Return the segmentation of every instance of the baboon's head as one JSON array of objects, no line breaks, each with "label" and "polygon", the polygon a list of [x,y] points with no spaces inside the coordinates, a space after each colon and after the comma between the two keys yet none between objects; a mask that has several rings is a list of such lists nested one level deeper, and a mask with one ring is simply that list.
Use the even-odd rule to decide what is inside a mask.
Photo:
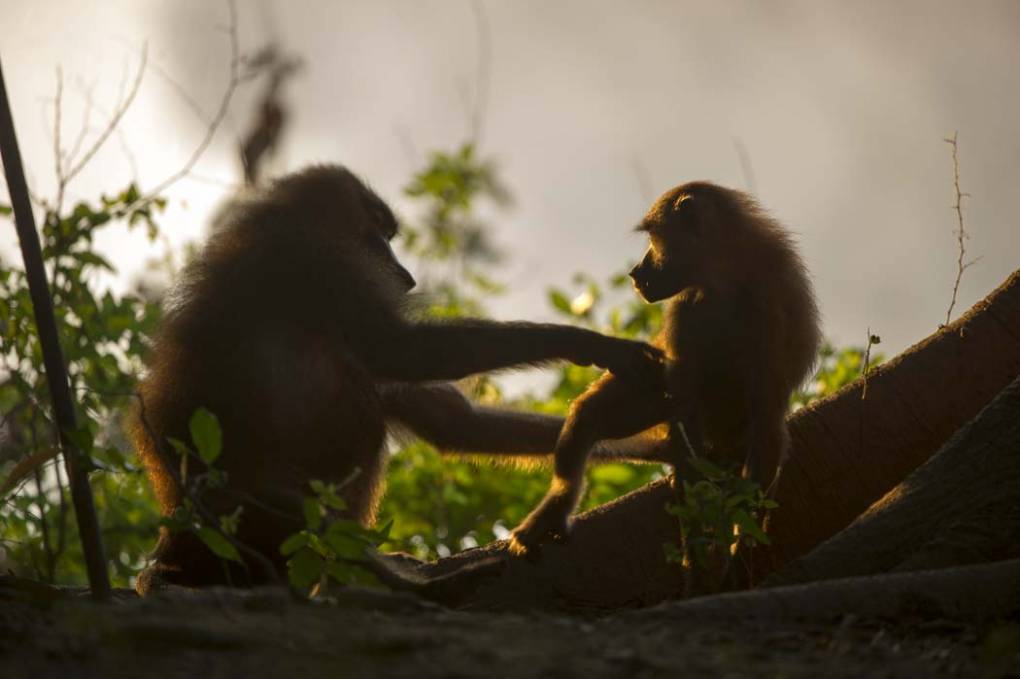
[{"label": "baboon's head", "polygon": [[667,191],[652,206],[636,229],[648,234],[649,244],[643,259],[629,273],[636,291],[648,302],[656,302],[673,296],[691,287],[707,285],[711,282],[715,257],[726,249],[720,227],[725,220],[721,219],[734,192],[707,182],[691,182]]},{"label": "baboon's head", "polygon": [[273,187],[273,195],[290,209],[298,210],[304,221],[327,231],[326,237],[339,239],[358,267],[393,280],[406,293],[415,287],[416,281],[407,269],[398,261],[390,243],[399,231],[399,225],[388,205],[357,177],[345,168],[333,165],[312,166],[301,172],[283,178]]}]

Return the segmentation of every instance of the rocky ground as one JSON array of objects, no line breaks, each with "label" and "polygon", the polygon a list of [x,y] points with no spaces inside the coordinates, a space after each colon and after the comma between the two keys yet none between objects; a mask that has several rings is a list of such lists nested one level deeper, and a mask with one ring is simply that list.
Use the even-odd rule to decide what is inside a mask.
[{"label": "rocky ground", "polygon": [[1020,626],[1015,622],[960,622],[943,619],[864,620],[851,617],[818,622],[754,619],[731,616],[678,616],[674,604],[601,616],[586,616],[452,611],[403,595],[350,590],[326,602],[297,602],[281,589],[244,592],[217,590],[194,594],[163,594],[143,600],[122,591],[113,603],[98,605],[81,596],[4,591],[0,588],[0,675],[5,678],[133,677],[416,677],[585,677],[860,677],[1020,676]]}]

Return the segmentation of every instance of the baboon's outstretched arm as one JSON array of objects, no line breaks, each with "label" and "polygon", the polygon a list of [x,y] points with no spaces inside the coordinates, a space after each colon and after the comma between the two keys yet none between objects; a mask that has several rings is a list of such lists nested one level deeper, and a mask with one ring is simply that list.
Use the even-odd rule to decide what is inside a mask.
[{"label": "baboon's outstretched arm", "polygon": [[[379,388],[387,418],[405,427],[443,452],[466,454],[475,453],[541,459],[549,463],[564,422],[563,417],[480,406],[473,403],[452,385],[444,383],[415,384],[403,383],[390,383]],[[592,449],[591,455],[594,462],[626,461],[647,462],[664,462],[667,451],[663,441],[649,433],[618,441],[601,443]]]},{"label": "baboon's outstretched arm", "polygon": [[536,364],[552,360],[564,359],[580,365],[597,365],[620,375],[648,379],[662,371],[658,351],[641,342],[608,337],[586,329],[561,325],[518,322],[509,323],[481,320],[459,320],[442,323],[401,323],[366,333],[357,351],[376,377],[402,381],[455,380],[474,374],[521,365]]}]

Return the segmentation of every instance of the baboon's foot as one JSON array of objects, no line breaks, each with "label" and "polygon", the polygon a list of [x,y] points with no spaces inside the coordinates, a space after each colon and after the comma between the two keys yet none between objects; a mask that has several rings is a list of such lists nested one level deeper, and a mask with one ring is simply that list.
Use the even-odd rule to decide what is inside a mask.
[{"label": "baboon's foot", "polygon": [[519,556],[538,557],[543,547],[551,542],[563,542],[568,538],[570,529],[569,516],[574,504],[568,497],[558,494],[549,494],[538,507],[515,528],[510,537],[510,553]]}]

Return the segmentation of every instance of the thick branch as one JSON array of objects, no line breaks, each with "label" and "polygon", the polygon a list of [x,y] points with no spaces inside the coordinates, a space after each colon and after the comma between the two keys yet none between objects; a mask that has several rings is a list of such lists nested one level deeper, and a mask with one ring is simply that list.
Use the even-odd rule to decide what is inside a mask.
[{"label": "thick branch", "polygon": [[970,423],[957,432],[940,451],[861,515],[847,528],[805,556],[797,559],[768,579],[775,585],[895,571],[917,570],[1020,557],[1020,381],[1019,377]]},{"label": "thick branch", "polygon": [[[1020,271],[961,318],[869,374],[867,397],[862,401],[859,381],[789,417],[793,446],[776,495],[781,507],[772,514],[769,530],[774,546],[756,550],[755,576],[760,578],[806,552],[841,530],[931,456],[954,432],[969,421],[1020,373]],[[676,522],[662,509],[672,496],[667,481],[659,481],[579,517],[569,543],[547,547],[537,565],[514,560],[500,578],[479,590],[474,605],[541,605],[556,600],[574,607],[613,608],[661,600],[681,592],[682,572],[663,558],[662,543],[675,540]],[[415,569],[424,576],[447,573],[506,550],[501,542],[422,566]]]}]

